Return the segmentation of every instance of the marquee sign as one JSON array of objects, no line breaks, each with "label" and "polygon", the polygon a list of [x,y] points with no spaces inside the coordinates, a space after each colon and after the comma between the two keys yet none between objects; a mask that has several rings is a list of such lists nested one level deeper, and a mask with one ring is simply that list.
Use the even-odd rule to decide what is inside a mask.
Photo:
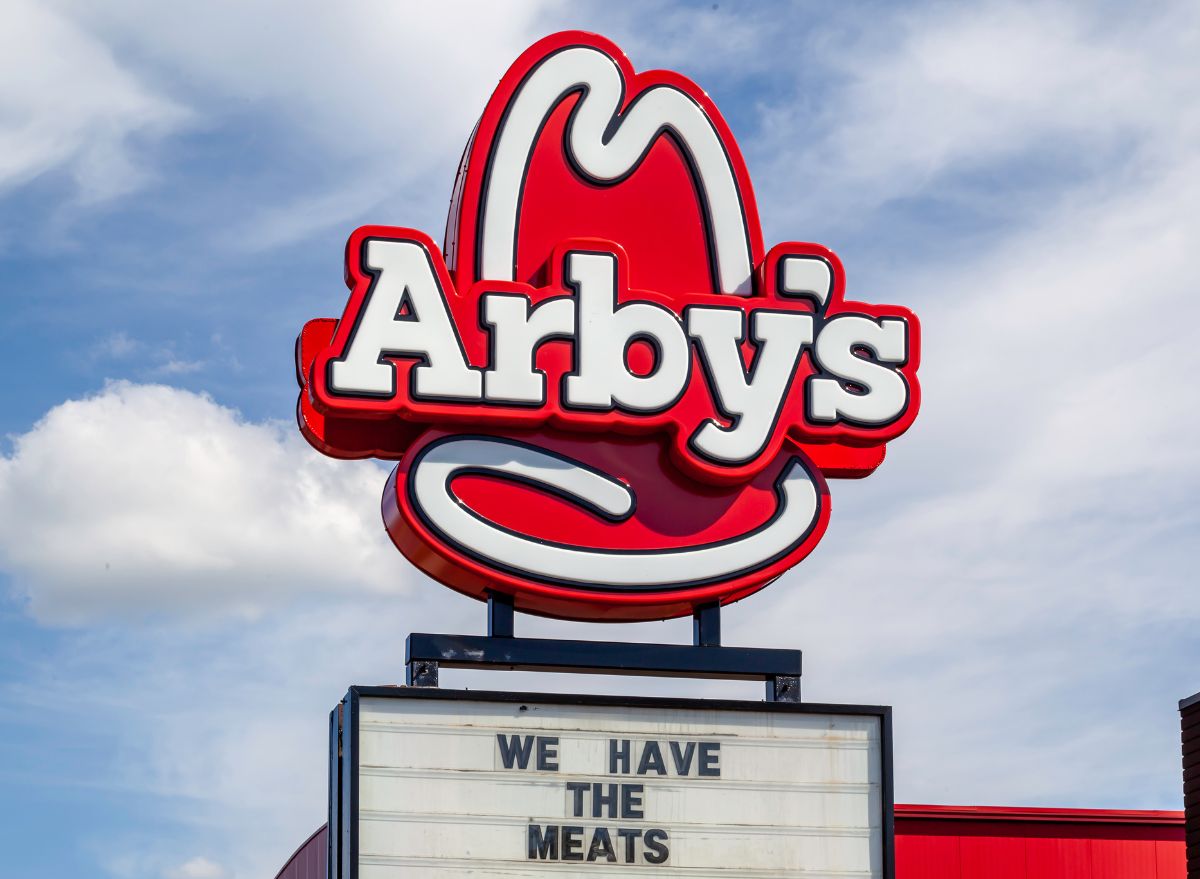
[{"label": "marquee sign", "polygon": [[616,871],[627,877],[828,876],[888,879],[893,875],[890,709],[873,707],[544,695],[355,687],[331,717],[330,876],[345,879],[437,879],[450,876],[561,877]]},{"label": "marquee sign", "polygon": [[618,47],[596,35],[563,32],[526,50],[499,83],[467,146],[456,181],[443,249],[418,229],[369,225],[352,233],[345,253],[349,300],[340,319],[310,320],[298,340],[299,423],[304,436],[325,454],[343,458],[379,457],[398,461],[384,491],[383,518],[394,543],[415,565],[450,587],[479,598],[492,589],[511,595],[517,610],[575,619],[634,620],[685,615],[706,604],[732,602],[760,589],[809,554],[825,532],[831,509],[826,477],[863,477],[881,464],[886,443],[909,428],[918,410],[919,326],[908,309],[848,300],[842,263],[824,246],[789,241],[764,250],[753,189],[734,137],[710,97],[678,73],[636,73]]}]

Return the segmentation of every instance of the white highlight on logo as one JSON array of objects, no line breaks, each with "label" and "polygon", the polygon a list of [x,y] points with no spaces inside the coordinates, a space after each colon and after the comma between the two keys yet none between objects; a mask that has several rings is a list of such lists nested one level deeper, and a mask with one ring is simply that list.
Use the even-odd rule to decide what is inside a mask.
[{"label": "white highlight on logo", "polygon": [[464,553],[535,578],[571,584],[627,589],[677,587],[729,579],[757,571],[799,546],[819,519],[821,499],[812,476],[798,458],[789,463],[776,485],[780,504],[774,516],[761,527],[729,540],[676,549],[616,551],[547,542],[513,532],[474,513],[453,494],[452,482],[456,476],[472,473],[499,475],[559,493],[612,519],[627,518],[634,511],[635,495],[627,485],[588,467],[524,443],[473,436],[452,436],[424,447],[410,467],[408,494],[415,511],[447,541]]},{"label": "white highlight on logo", "polygon": [[[903,375],[883,364],[902,364],[907,356],[907,329],[903,321],[896,319],[876,319],[854,315],[842,315],[828,323],[817,338],[815,346],[816,360],[822,368],[861,387],[861,392],[851,393],[837,378],[813,378],[810,383],[810,415],[814,420],[834,423],[841,419],[848,419],[865,425],[884,424],[898,416],[907,407],[908,391]],[[856,348],[868,348],[880,364],[856,355]]]},{"label": "white highlight on logo", "polygon": [[670,131],[690,159],[706,207],[721,292],[747,296],[752,294],[752,263],[739,188],[722,141],[703,108],[684,93],[669,86],[655,86],[641,93],[618,121],[624,90],[623,75],[613,59],[598,49],[580,46],[566,49],[548,57],[534,69],[511,99],[495,140],[483,201],[480,276],[490,280],[514,280],[515,240],[527,162],[548,116],[570,92],[582,91],[567,133],[568,152],[580,170],[600,183],[614,183],[630,172],[662,133]]},{"label": "white highlight on logo", "polygon": [[778,290],[784,295],[810,298],[818,308],[824,308],[827,304],[833,282],[832,269],[826,261],[817,257],[793,255],[787,255],[781,261],[782,271]]}]

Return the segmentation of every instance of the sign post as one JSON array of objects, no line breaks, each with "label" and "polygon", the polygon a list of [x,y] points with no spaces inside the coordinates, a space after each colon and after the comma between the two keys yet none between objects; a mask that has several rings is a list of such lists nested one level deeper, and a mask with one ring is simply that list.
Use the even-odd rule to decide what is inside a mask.
[{"label": "sign post", "polygon": [[695,614],[693,646],[680,645],[514,638],[512,604],[505,596],[491,595],[488,600],[488,636],[412,633],[406,641],[406,682],[409,686],[438,687],[440,667],[555,672],[593,673],[737,680],[765,680],[768,701],[800,701],[801,651],[792,649],[738,648],[720,646],[719,605],[706,608]]},{"label": "sign post", "polygon": [[[636,876],[893,876],[890,709],[801,703],[801,651],[722,646],[719,609],[760,591],[812,552],[830,524],[830,479],[866,477],[882,464],[886,445],[910,427],[919,408],[920,326],[909,309],[849,299],[843,266],[831,249],[803,241],[764,246],[751,179],[730,128],[707,93],[677,72],[637,72],[617,46],[594,34],[566,32],[536,42],[503,75],[462,155],[443,243],[408,227],[365,226],[350,235],[344,268],[350,295],[340,317],[309,320],[297,340],[298,424],[310,444],[331,457],[395,460],[383,493],[382,518],[392,542],[415,566],[451,589],[488,603],[487,636],[415,633],[406,640],[407,688],[353,688],[331,717],[329,877],[360,879],[454,875],[563,876],[606,865]],[[446,666],[764,681],[765,703],[442,691],[437,684]],[[517,638],[517,613],[611,623],[693,616],[692,645]]]}]

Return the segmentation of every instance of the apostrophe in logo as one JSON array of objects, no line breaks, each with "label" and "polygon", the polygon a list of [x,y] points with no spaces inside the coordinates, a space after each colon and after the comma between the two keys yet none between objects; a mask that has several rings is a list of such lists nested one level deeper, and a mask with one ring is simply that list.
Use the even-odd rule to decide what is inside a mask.
[{"label": "apostrophe in logo", "polygon": [[637,74],[617,47],[596,35],[563,32],[527,50],[502,79],[466,148],[455,186],[443,252],[419,230],[379,226],[361,227],[348,240],[345,274],[352,293],[341,318],[310,321],[298,339],[299,427],[313,445],[330,456],[398,459],[383,496],[383,517],[393,541],[414,564],[454,589],[480,598],[491,589],[509,593],[523,611],[575,619],[636,620],[683,615],[706,603],[735,601],[760,589],[807,555],[823,535],[831,511],[825,477],[865,477],[882,462],[885,443],[908,429],[918,410],[919,323],[908,309],[846,301],[842,264],[831,251],[814,244],[782,243],[764,253],[753,190],[735,140],[709,96],[682,75],[661,71]]}]

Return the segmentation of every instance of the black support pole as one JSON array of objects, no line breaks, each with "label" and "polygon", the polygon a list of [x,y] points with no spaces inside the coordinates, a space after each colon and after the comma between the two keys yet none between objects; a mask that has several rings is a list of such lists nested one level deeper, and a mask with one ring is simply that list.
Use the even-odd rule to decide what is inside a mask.
[{"label": "black support pole", "polygon": [[721,609],[719,603],[712,603],[696,609],[693,615],[693,644],[697,647],[719,647],[721,643]]},{"label": "black support pole", "polygon": [[489,637],[498,638],[514,638],[514,606],[512,596],[501,592],[489,591],[487,602],[487,628]]}]

